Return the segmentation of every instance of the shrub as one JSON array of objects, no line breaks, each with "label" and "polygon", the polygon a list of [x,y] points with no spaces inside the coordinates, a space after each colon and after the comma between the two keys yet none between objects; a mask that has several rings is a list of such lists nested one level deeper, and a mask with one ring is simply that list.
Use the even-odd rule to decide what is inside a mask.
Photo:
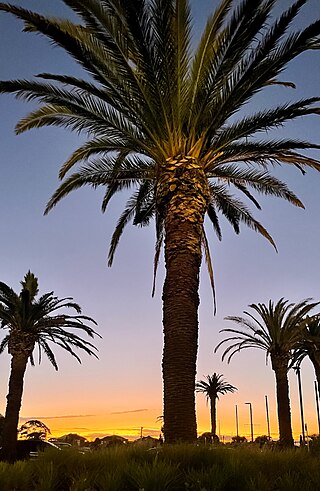
[{"label": "shrub", "polygon": [[[318,456],[301,448],[280,451],[276,446],[272,451],[267,444],[261,449],[256,445],[221,445],[216,446],[210,445],[164,445],[152,451],[136,446],[128,445],[82,454],[73,449],[64,450],[57,452],[47,451],[34,460],[12,464],[0,463],[0,491],[136,491],[140,490],[151,491],[299,491],[303,484],[303,491],[320,489],[320,469]],[[314,437],[314,446],[320,440]]]}]

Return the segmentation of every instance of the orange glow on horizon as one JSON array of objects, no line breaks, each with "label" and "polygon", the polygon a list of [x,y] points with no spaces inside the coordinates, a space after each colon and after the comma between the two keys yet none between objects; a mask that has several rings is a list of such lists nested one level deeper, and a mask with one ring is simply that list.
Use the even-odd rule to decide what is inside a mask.
[{"label": "orange glow on horizon", "polygon": [[[159,437],[162,422],[157,419],[163,413],[162,404],[162,389],[160,385],[160,375],[156,384],[154,380],[154,374],[144,371],[149,376],[138,380],[136,384],[127,384],[123,376],[119,383],[106,384],[103,390],[93,384],[98,378],[92,379],[92,370],[70,365],[67,376],[62,376],[58,390],[53,390],[57,381],[56,374],[51,372],[44,377],[42,370],[29,370],[27,374],[20,423],[24,423],[28,419],[37,419],[44,422],[50,429],[54,438],[69,433],[76,433],[91,440],[113,434],[122,436],[131,440],[139,438],[141,434],[147,436]],[[236,385],[238,389],[237,393],[223,395],[217,402],[217,434],[226,442],[236,435],[235,406],[238,410],[239,435],[251,440],[249,409],[245,402],[252,402],[253,415],[254,437],[268,434],[266,415],[265,393],[267,394],[269,407],[270,432],[273,439],[278,440],[278,424],[274,374],[270,368],[261,372],[255,369],[264,359],[251,360],[247,359],[245,364],[239,364],[237,368],[226,366],[223,371],[227,380]],[[309,435],[318,433],[318,426],[313,379],[314,375],[312,367],[306,366],[303,379],[304,416]],[[289,373],[292,427],[295,440],[299,439],[301,428],[299,398],[296,375]],[[210,431],[210,409],[203,394],[196,393],[196,402],[198,435]],[[53,389],[47,392],[45,397],[39,397],[39,385],[43,381]],[[199,373],[210,373],[206,368],[200,367]],[[82,370],[80,377],[72,376]]]},{"label": "orange glow on horizon", "polygon": [[[98,414],[33,417],[35,419],[39,419],[51,429],[51,437],[58,437],[70,433],[76,433],[85,437],[90,441],[96,438],[116,434],[132,440],[139,438],[141,435],[159,438],[162,421],[157,421],[161,409],[148,410],[143,408],[134,410],[112,412],[104,414]],[[236,435],[235,406],[232,401],[222,400],[217,403],[217,433],[222,441],[230,441],[232,437]],[[265,408],[253,403],[253,415],[254,437],[268,433],[267,426]],[[209,408],[201,398],[197,404],[198,435],[210,431],[210,413]],[[251,437],[250,421],[248,407],[241,402],[238,406],[239,435],[244,436],[250,441]],[[272,401],[270,405],[270,430],[271,436],[274,440],[278,440],[278,427],[276,409]],[[305,408],[306,422],[311,421],[308,425],[308,435],[318,433],[318,431],[313,414],[313,408]],[[301,430],[300,414],[296,409],[292,415],[292,423],[294,439],[298,441]],[[22,418],[20,423],[25,422],[27,418]],[[235,396],[228,397],[235,400]]]}]

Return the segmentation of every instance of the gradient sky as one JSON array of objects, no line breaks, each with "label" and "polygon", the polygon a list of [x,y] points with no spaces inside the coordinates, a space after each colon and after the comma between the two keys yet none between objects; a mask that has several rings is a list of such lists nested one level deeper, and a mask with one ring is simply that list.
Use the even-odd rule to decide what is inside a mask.
[{"label": "gradient sky", "polygon": [[[21,413],[22,421],[32,418],[42,419],[56,434],[75,432],[91,437],[109,434],[139,436],[141,426],[144,434],[159,434],[160,424],[155,421],[162,412],[161,358],[162,354],[161,292],[164,275],[163,262],[160,266],[155,299],[151,296],[155,225],[142,229],[129,225],[123,236],[112,269],[106,266],[108,244],[117,219],[125,203],[125,195],[114,200],[106,214],[101,214],[100,207],[103,190],[84,189],[73,193],[44,218],[43,211],[46,203],[58,184],[58,169],[83,138],[61,129],[40,129],[15,137],[14,127],[18,119],[32,110],[32,105],[17,101],[11,96],[0,96],[0,147],[1,151],[0,208],[1,237],[0,246],[0,279],[19,291],[21,280],[29,268],[38,276],[42,293],[53,290],[59,297],[72,296],[83,308],[84,313],[95,318],[103,339],[97,341],[99,360],[82,356],[82,366],[57,348],[55,352],[60,369],[57,373],[46,359],[37,367],[28,366]],[[261,237],[243,227],[239,237],[223,222],[223,239],[220,244],[208,225],[208,234],[216,277],[218,312],[214,318],[211,289],[205,265],[201,274],[200,336],[199,340],[198,379],[215,371],[222,374],[240,391],[223,397],[218,404],[219,434],[225,435],[235,434],[235,405],[238,405],[240,434],[249,435],[249,412],[245,402],[253,402],[254,434],[266,434],[265,395],[269,397],[271,432],[277,437],[277,427],[274,376],[269,363],[266,367],[264,352],[249,350],[236,355],[230,365],[221,362],[221,353],[213,354],[213,348],[222,338],[219,330],[232,324],[223,320],[226,315],[240,315],[249,303],[277,300],[282,296],[294,302],[309,297],[320,299],[319,227],[320,203],[319,193],[320,175],[310,170],[305,177],[296,170],[286,168],[278,172],[305,204],[305,211],[276,199],[262,199],[263,210],[255,212],[255,217],[264,224],[277,243],[278,253]],[[22,23],[3,12],[0,16],[0,79],[29,78],[43,71],[79,74],[81,70],[64,53],[39,36],[21,33]],[[296,83],[297,89],[270,88],[258,97],[251,108],[258,109],[272,103],[320,95],[320,53],[314,52],[300,56],[281,77]],[[305,413],[309,433],[317,432],[313,369],[307,359],[302,366]],[[320,119],[314,116],[292,123],[278,133],[320,143]],[[60,0],[21,0],[15,3],[32,10],[59,16],[71,15]],[[195,39],[217,1],[193,0]],[[8,354],[0,356],[0,412],[4,414],[10,363]],[[299,434],[300,426],[296,375],[290,372],[290,388],[294,433]],[[309,0],[295,25],[304,26],[320,16],[319,0]],[[209,431],[209,412],[202,395],[197,395],[198,431]],[[293,3],[289,0],[279,0],[277,10],[283,10]],[[319,159],[319,152],[309,152]]]}]

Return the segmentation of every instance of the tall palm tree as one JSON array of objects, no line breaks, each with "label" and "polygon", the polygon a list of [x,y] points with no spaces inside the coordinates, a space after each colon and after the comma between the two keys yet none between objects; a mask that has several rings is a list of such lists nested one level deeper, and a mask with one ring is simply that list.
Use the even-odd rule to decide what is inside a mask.
[{"label": "tall palm tree", "polygon": [[[0,3],[0,9],[24,21],[25,31],[40,33],[75,59],[85,72],[85,77],[47,73],[41,73],[36,80],[13,80],[0,82],[0,91],[27,100],[38,100],[41,105],[17,124],[16,133],[45,126],[58,126],[90,135],[88,141],[74,151],[61,168],[60,177],[63,181],[48,203],[46,213],[72,191],[86,185],[106,188],[101,210],[105,211],[111,198],[123,189],[131,189],[132,193],[118,222],[111,240],[108,260],[111,265],[116,247],[126,224],[145,226],[155,217],[156,231],[155,272],[163,243],[166,273],[163,291],[163,312],[164,342],[163,361],[165,442],[196,440],[195,385],[198,331],[199,275],[203,249],[213,286],[213,276],[208,245],[204,229],[204,217],[207,212],[219,239],[221,235],[218,214],[224,215],[238,234],[242,223],[263,235],[274,245],[273,239],[240,198],[241,194],[258,208],[259,204],[252,192],[280,197],[299,207],[303,204],[286,185],[269,173],[267,168],[288,163],[302,171],[308,166],[320,170],[319,161],[306,155],[306,150],[320,146],[304,140],[268,136],[267,132],[299,117],[319,113],[316,97],[286,103],[241,116],[240,111],[256,94],[272,85],[294,86],[292,82],[282,82],[279,77],[290,61],[305,51],[319,47],[320,19],[297,32],[290,32],[292,23],[307,0],[298,0],[275,21],[272,16],[275,0],[223,0],[209,18],[197,47],[193,48],[189,0],[62,0],[79,16],[79,23],[45,16],[7,3]],[[68,174],[75,165],[80,165],[76,173]],[[233,187],[238,196],[231,194]]]},{"label": "tall palm tree", "polygon": [[318,303],[312,303],[309,298],[296,304],[290,304],[282,298],[275,304],[270,300],[268,304],[252,304],[248,306],[258,314],[258,318],[249,312],[245,311],[246,317],[229,316],[225,319],[235,322],[241,326],[240,330],[230,328],[219,331],[232,334],[218,344],[215,350],[225,343],[230,343],[222,355],[222,359],[226,358],[229,363],[234,354],[244,349],[251,348],[256,348],[266,351],[267,359],[270,355],[272,369],[275,373],[280,444],[284,446],[292,446],[293,442],[289,393],[288,372],[290,362],[293,355],[293,351],[298,345],[302,339],[306,324],[305,317]]},{"label": "tall palm tree", "polygon": [[217,374],[215,371],[212,376],[208,375],[206,376],[206,380],[201,380],[196,382],[196,391],[199,392],[204,393],[208,402],[210,402],[211,428],[211,433],[213,437],[216,437],[216,404],[220,394],[223,395],[229,392],[233,393],[238,389],[224,380],[222,374]]},{"label": "tall palm tree", "polygon": [[[7,348],[11,358],[11,368],[4,426],[2,437],[2,459],[14,462],[16,455],[16,449],[17,429],[23,393],[24,377],[28,361],[34,366],[34,349],[38,347],[39,363],[43,352],[57,371],[58,369],[56,359],[50,346],[51,342],[61,347],[81,362],[80,358],[75,350],[79,349],[97,358],[95,346],[82,338],[73,331],[77,330],[87,335],[91,338],[98,334],[86,323],[96,323],[92,318],[82,315],[80,306],[69,298],[58,299],[52,292],[46,293],[38,298],[38,279],[29,271],[21,283],[22,287],[20,293],[17,293],[6,284],[0,281],[0,328],[8,331],[0,345],[0,353]],[[60,311],[60,309],[70,309],[76,313],[72,315]]]},{"label": "tall palm tree", "polygon": [[295,351],[292,365],[293,364],[297,364],[299,366],[304,358],[308,356],[313,365],[318,385],[320,388],[320,318],[319,314],[311,317],[307,316],[306,321],[306,325],[304,333],[303,338]]}]

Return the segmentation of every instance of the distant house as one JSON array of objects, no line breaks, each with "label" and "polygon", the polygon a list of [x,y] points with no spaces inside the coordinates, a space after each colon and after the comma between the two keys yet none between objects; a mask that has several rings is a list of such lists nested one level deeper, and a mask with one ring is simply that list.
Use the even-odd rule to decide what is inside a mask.
[{"label": "distant house", "polygon": [[117,435],[108,435],[110,436],[106,436],[100,439],[100,445],[107,447],[107,446],[111,446],[127,444],[128,443],[128,439],[125,438]]},{"label": "distant house", "polygon": [[64,442],[72,445],[73,446],[80,447],[85,446],[88,444],[88,440],[84,437],[80,435],[72,433],[69,433],[58,438],[52,439],[49,440],[51,441]]}]

